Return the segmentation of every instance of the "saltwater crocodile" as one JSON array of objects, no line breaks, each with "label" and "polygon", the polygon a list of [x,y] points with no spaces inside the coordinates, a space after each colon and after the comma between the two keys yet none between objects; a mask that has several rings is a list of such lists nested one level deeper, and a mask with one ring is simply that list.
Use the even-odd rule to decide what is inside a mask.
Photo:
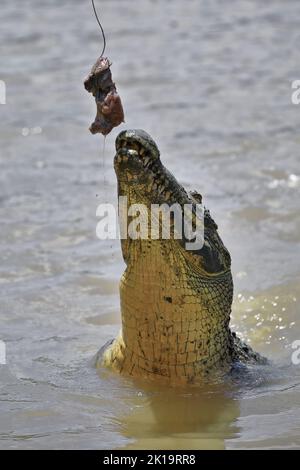
[{"label": "saltwater crocodile", "polygon": [[[172,383],[194,383],[213,371],[228,371],[234,363],[264,363],[265,359],[240,340],[230,329],[229,325],[233,295],[233,284],[231,272],[231,258],[218,233],[218,227],[210,215],[209,210],[204,210],[204,246],[197,250],[186,250],[185,240],[175,239],[174,235],[169,239],[125,239],[121,241],[123,257],[127,266],[120,282],[120,294],[122,321],[122,329],[120,334],[105,350],[101,358],[101,364],[128,375],[138,377],[161,378]],[[120,133],[116,140],[116,155],[114,161],[114,166],[118,182],[118,196],[128,197],[128,205],[143,204],[149,209],[152,204],[173,204],[178,202],[182,208],[185,204],[199,204],[202,200],[201,194],[195,192],[188,194],[167,169],[162,165],[157,145],[144,130],[128,130]]]}]

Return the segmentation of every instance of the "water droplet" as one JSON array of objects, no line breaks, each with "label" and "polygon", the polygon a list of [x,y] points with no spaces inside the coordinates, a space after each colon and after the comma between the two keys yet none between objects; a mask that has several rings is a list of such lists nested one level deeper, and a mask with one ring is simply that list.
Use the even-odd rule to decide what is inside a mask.
[{"label": "water droplet", "polygon": [[288,185],[290,188],[294,188],[298,186],[300,178],[298,178],[300,177],[294,174],[290,174],[288,180]]},{"label": "water droplet", "polygon": [[35,127],[31,129],[31,133],[34,135],[41,134],[43,130],[42,129],[40,126],[36,126],[38,127]]},{"label": "water droplet", "polygon": [[242,279],[246,277],[247,276],[247,272],[243,271],[241,271],[237,273],[236,276],[238,279]]},{"label": "water droplet", "polygon": [[39,169],[41,169],[45,167],[45,162],[41,161],[37,161],[36,163],[36,167]]},{"label": "water droplet", "polygon": [[21,134],[25,137],[29,135],[30,133],[30,129],[25,127],[25,128],[22,129]]}]

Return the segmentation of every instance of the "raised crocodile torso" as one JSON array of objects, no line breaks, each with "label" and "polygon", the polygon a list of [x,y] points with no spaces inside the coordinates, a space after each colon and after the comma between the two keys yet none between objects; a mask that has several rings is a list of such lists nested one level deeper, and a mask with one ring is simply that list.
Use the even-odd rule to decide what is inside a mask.
[{"label": "raised crocodile torso", "polygon": [[[213,371],[228,371],[234,361],[253,362],[264,362],[265,360],[238,339],[229,327],[233,293],[230,256],[218,233],[217,227],[207,210],[204,219],[204,246],[198,251],[187,251],[183,242],[173,237],[170,239],[122,240],[122,250],[124,259],[127,266],[120,283],[120,294],[122,321],[122,329],[120,334],[104,353],[101,363],[113,369],[128,375],[167,380],[172,383],[194,383]],[[184,189],[161,164],[157,147],[148,134],[141,131],[127,131],[121,133],[116,141],[117,153],[115,160],[115,170],[117,175],[119,196],[127,196],[128,205],[142,203],[150,209],[151,204],[195,204],[202,200],[198,193],[188,195]]]}]

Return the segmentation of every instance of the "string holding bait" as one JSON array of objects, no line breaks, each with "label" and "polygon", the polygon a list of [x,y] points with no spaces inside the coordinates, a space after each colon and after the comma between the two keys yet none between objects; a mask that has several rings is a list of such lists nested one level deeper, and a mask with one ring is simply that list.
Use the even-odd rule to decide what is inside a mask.
[{"label": "string holding bait", "polygon": [[96,8],[94,2],[94,0],[90,0],[92,1],[92,5],[96,19],[100,28],[102,34],[103,42],[103,48],[100,56],[101,58],[104,54],[106,47],[106,39],[104,30],[98,16]]},{"label": "string holding bait", "polygon": [[111,64],[110,60],[106,57],[103,56],[106,46],[106,40],[104,31],[100,21],[95,7],[94,0],[92,1],[94,12],[102,33],[104,43],[102,53],[93,66],[89,74],[86,78],[84,82],[85,89],[94,96],[96,102],[97,112],[94,122],[91,125],[89,129],[92,134],[100,133],[105,136],[109,134],[113,128],[119,126],[124,120],[124,113],[122,103],[114,82],[113,82],[110,68]]},{"label": "string holding bait", "polygon": [[105,161],[105,157],[106,139],[106,135],[104,135],[103,138],[102,156],[102,163],[103,181],[103,190],[105,197],[107,197],[106,188],[106,176]]}]

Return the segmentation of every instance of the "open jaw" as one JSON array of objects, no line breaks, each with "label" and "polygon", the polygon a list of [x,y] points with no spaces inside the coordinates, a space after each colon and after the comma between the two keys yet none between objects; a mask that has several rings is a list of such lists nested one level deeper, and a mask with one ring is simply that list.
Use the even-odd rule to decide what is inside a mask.
[{"label": "open jaw", "polygon": [[[119,164],[121,171],[127,163],[129,169],[136,167],[137,171],[147,170],[151,164],[159,160],[160,153],[155,143],[152,139],[149,134],[142,130],[128,130],[126,131],[122,131],[118,136],[116,140],[116,147],[115,168],[118,175]],[[129,161],[130,157],[132,161]]]},{"label": "open jaw", "polygon": [[[116,139],[116,155],[114,161],[114,166],[119,185],[119,196],[131,194],[134,203],[166,203],[171,204],[175,202],[182,204],[192,202],[185,190],[162,164],[160,158],[160,153],[158,147],[149,134],[142,130],[132,130],[122,131]],[[133,192],[136,193],[134,198]]]}]

